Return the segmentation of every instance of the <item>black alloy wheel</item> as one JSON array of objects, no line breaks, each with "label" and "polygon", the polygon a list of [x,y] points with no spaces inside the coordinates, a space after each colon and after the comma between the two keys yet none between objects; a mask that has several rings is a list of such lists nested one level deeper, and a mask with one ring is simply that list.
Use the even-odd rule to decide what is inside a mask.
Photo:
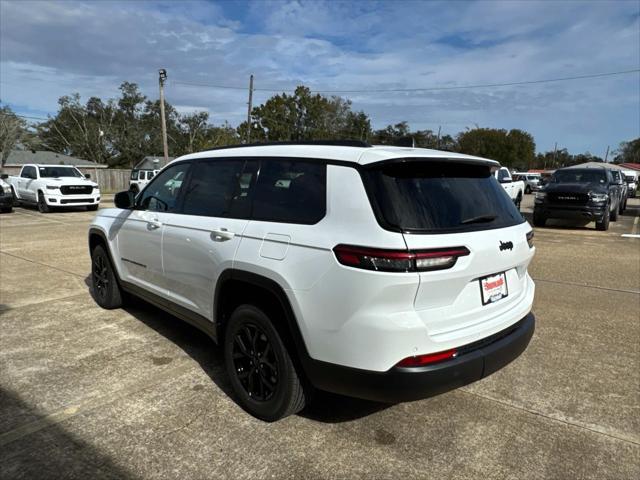
[{"label": "black alloy wheel", "polygon": [[102,255],[94,255],[92,266],[92,277],[95,294],[102,301],[106,301],[110,281],[108,273],[108,268],[105,257]]},{"label": "black alloy wheel", "polygon": [[101,307],[107,309],[112,309],[121,307],[123,303],[123,294],[117,281],[108,255],[105,249],[102,245],[98,245],[91,251],[92,269],[91,275],[92,285],[92,294],[97,304]]},{"label": "black alloy wheel", "polygon": [[272,317],[256,306],[249,303],[236,307],[225,326],[224,339],[224,351],[225,367],[238,404],[253,416],[266,421],[275,421],[300,411],[306,404],[312,389],[298,372],[291,355],[295,350],[289,351],[273,321],[277,321],[280,313],[276,311],[271,312]]},{"label": "black alloy wheel", "polygon": [[277,388],[279,380],[278,359],[265,332],[258,325],[247,323],[235,335],[232,350],[233,365],[238,379],[249,397],[257,401],[266,401],[272,398]]}]

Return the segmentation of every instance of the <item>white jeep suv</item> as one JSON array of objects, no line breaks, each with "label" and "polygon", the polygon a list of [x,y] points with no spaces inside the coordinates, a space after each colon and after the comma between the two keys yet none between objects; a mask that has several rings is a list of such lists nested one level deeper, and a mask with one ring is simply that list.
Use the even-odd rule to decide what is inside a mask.
[{"label": "white jeep suv", "polygon": [[410,401],[443,392],[485,377],[515,359],[527,346],[535,329],[532,308],[534,284],[526,270],[534,254],[531,229],[491,172],[499,165],[492,160],[426,149],[370,146],[360,142],[312,142],[222,148],[184,156],[170,163],[135,197],[130,191],[116,194],[114,209],[100,209],[89,230],[93,291],[97,303],[104,308],[119,308],[125,292],[144,299],[205,331],[223,349],[227,371],[239,404],[253,415],[270,422],[301,410],[314,388],[384,402]]}]

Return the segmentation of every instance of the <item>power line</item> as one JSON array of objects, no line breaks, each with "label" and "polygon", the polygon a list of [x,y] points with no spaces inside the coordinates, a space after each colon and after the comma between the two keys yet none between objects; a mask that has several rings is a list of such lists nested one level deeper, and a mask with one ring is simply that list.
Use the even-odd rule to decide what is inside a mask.
[{"label": "power line", "polygon": [[[443,86],[411,88],[395,89],[371,89],[349,90],[320,90],[310,89],[316,93],[395,93],[412,92],[435,91],[500,87],[539,84],[564,81],[599,78],[636,73],[640,72],[640,69],[632,69],[628,70],[562,77],[545,79],[500,83],[482,84],[451,86]],[[203,83],[179,81],[175,80],[171,82],[176,85],[182,85],[221,89],[242,90],[246,90],[246,87],[240,86],[220,85]],[[296,89],[284,89],[254,88],[253,91],[259,91],[272,93],[277,92],[293,91]]]}]

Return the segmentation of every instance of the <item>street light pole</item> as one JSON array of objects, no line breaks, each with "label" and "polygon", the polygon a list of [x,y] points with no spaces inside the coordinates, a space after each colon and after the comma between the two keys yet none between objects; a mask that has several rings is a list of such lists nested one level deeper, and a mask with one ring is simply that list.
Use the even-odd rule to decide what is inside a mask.
[{"label": "street light pole", "polygon": [[161,124],[162,130],[163,149],[164,157],[164,164],[166,165],[168,162],[168,146],[166,126],[165,112],[164,89],[164,83],[167,77],[167,73],[165,69],[159,69],[159,79],[160,101]]}]

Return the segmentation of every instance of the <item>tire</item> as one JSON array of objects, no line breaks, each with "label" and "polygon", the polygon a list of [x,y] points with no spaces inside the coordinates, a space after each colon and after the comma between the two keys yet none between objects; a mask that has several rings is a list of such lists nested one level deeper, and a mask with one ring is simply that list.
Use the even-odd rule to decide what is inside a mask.
[{"label": "tire", "polygon": [[528,184],[525,188],[525,194],[531,194],[532,191],[530,186]]},{"label": "tire", "polygon": [[12,185],[11,188],[11,192],[13,200],[13,204],[14,206],[18,206],[21,204],[19,199],[16,194],[14,189]]},{"label": "tire", "polygon": [[98,204],[94,205],[90,205],[86,207],[87,211],[97,211],[99,206]]},{"label": "tire", "polygon": [[601,231],[607,231],[609,227],[610,219],[610,212],[608,208],[607,208],[606,212],[601,221],[597,221],[596,224],[596,230]]},{"label": "tire", "polygon": [[97,304],[104,309],[113,309],[120,308],[123,303],[123,296],[115,275],[110,259],[105,249],[102,245],[98,245],[91,251],[92,269],[91,275],[92,287],[92,294]]},{"label": "tire", "polygon": [[225,366],[238,402],[243,409],[255,417],[270,422],[275,421],[296,413],[303,409],[307,398],[300,378],[289,354],[279,334],[267,315],[263,311],[252,305],[241,305],[232,313],[226,328],[224,342],[224,352]]},{"label": "tire", "polygon": [[547,218],[540,214],[536,214],[535,210],[534,212],[533,217],[533,223],[535,227],[544,227],[546,223]]},{"label": "tire", "polygon": [[50,213],[52,208],[48,206],[46,202],[44,196],[42,192],[38,192],[38,200],[37,204],[39,212],[44,213]]},{"label": "tire", "polygon": [[517,208],[519,212],[521,209],[522,194],[519,192],[516,199],[515,204],[516,208]]},{"label": "tire", "polygon": [[617,220],[620,203],[610,212],[610,221],[614,221],[615,222]]}]

